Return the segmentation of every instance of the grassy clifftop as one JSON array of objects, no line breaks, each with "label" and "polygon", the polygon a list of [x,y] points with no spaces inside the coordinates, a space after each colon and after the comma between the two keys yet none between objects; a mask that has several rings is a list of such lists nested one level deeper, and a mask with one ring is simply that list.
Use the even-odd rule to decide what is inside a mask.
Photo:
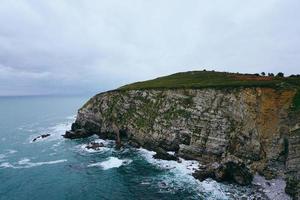
[{"label": "grassy clifftop", "polygon": [[183,72],[174,74],[167,76],[161,77],[151,80],[129,84],[121,87],[117,90],[132,90],[155,89],[163,89],[194,88],[224,87],[255,87],[259,86],[264,87],[271,87],[294,86],[300,87],[300,78],[290,78],[262,76],[251,74],[225,73],[227,72],[201,71],[191,71],[189,72]]},{"label": "grassy clifftop", "polygon": [[134,83],[123,86],[116,90],[134,90],[157,89],[189,89],[212,88],[226,88],[249,87],[263,87],[287,89],[297,89],[298,91],[295,97],[294,102],[294,108],[300,109],[300,77],[279,77],[261,76],[253,74],[249,74],[229,73],[225,72],[205,71],[190,71],[188,72],[182,72],[150,80],[139,82]]}]

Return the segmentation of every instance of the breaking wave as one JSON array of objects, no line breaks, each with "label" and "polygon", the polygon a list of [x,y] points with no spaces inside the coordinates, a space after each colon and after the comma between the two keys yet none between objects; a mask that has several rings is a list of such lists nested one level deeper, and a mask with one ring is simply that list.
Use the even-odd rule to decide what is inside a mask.
[{"label": "breaking wave", "polygon": [[51,161],[39,162],[31,162],[30,159],[26,158],[24,158],[15,163],[14,165],[8,162],[5,162],[0,164],[0,168],[13,168],[17,169],[24,168],[28,168],[40,166],[44,165],[48,165],[62,163],[68,161],[65,159]]},{"label": "breaking wave", "polygon": [[101,162],[93,163],[88,165],[88,167],[100,167],[104,170],[107,170],[113,168],[118,168],[124,165],[127,165],[131,163],[133,161],[129,159],[121,159],[114,157],[109,157],[109,159],[105,161]]}]

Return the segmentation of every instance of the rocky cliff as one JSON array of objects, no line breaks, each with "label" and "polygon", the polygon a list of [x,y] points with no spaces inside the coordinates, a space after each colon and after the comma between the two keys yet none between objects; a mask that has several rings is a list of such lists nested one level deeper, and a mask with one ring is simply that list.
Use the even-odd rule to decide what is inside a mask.
[{"label": "rocky cliff", "polygon": [[[241,87],[239,88],[159,89],[129,90],[120,90],[107,92],[99,94],[90,99],[78,112],[77,118],[70,131],[65,136],[71,138],[85,137],[96,133],[102,138],[114,138],[120,143],[128,143],[134,146],[141,146],[150,150],[162,149],[166,151],[175,151],[178,156],[188,159],[199,160],[201,164],[206,164],[207,168],[216,163],[221,163],[229,158],[239,162],[239,166],[246,166],[252,174],[258,173],[268,178],[285,177],[287,181],[286,191],[296,199],[299,198],[300,145],[300,114],[290,110],[296,93],[294,89],[283,89],[264,87]],[[240,179],[246,175],[243,173],[229,175],[236,177],[235,181],[242,184],[247,182]],[[223,166],[230,166],[229,171],[237,168],[227,164]],[[217,177],[209,175],[207,177]]]}]

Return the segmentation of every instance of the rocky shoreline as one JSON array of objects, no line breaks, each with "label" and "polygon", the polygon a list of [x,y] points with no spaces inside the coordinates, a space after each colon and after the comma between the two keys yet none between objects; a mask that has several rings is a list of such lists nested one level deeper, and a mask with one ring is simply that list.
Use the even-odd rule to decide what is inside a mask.
[{"label": "rocky shoreline", "polygon": [[[76,120],[73,124],[71,130],[66,132],[64,137],[72,139],[87,137],[96,134],[102,139],[114,139],[118,146],[125,144],[137,147],[141,147],[158,152],[155,158],[170,160],[176,160],[180,157],[187,159],[197,160],[205,166],[198,171],[193,175],[200,180],[212,178],[218,181],[225,181],[234,182],[241,185],[248,185],[252,183],[254,176],[257,172],[268,179],[282,178],[287,181],[286,191],[295,199],[299,199],[299,182],[300,160],[299,156],[300,142],[300,113],[290,113],[290,108],[294,93],[292,90],[277,90],[269,88],[242,88],[233,90],[203,89],[151,90],[113,91],[99,94],[89,100],[78,112]],[[175,155],[169,155],[167,151],[176,151]]]}]

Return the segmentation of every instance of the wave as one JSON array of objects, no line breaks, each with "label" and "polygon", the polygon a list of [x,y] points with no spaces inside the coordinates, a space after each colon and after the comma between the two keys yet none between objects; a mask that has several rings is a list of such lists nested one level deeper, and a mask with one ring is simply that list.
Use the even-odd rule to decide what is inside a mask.
[{"label": "wave", "polygon": [[100,147],[97,149],[92,149],[92,148],[90,149],[86,148],[87,146],[85,143],[84,145],[80,145],[81,152],[82,151],[89,153],[95,153],[102,152],[106,152],[110,150],[111,150],[111,148],[105,147]]},{"label": "wave", "polygon": [[[185,189],[190,191],[194,191],[200,196],[196,198],[215,199],[228,199],[228,198],[221,187],[221,185],[215,181],[209,180],[201,182],[192,176],[193,172],[199,169],[199,162],[194,160],[186,160],[179,157],[179,162],[175,161],[171,161],[156,159],[153,158],[153,155],[155,155],[155,151],[150,151],[139,147],[138,151],[143,158],[149,163],[163,170],[167,170],[168,173],[162,175],[158,178],[159,180],[158,187],[160,188],[160,192],[175,192],[179,189]],[[148,184],[148,182],[141,181],[141,184]],[[202,196],[205,192],[206,196]],[[167,152],[171,154],[174,152]]]},{"label": "wave", "polygon": [[140,153],[147,161],[148,162],[157,166],[162,169],[168,169],[179,172],[183,174],[190,175],[198,169],[199,169],[199,165],[198,161],[192,160],[187,160],[180,158],[179,157],[180,162],[175,161],[171,161],[156,159],[153,158],[153,155],[155,155],[155,153],[154,151],[150,151],[142,148],[137,149]]},{"label": "wave", "polygon": [[88,165],[88,167],[100,167],[104,170],[107,170],[113,168],[119,168],[121,166],[127,165],[131,163],[133,161],[129,159],[121,159],[114,157],[109,157],[109,159],[105,161],[101,162],[93,163]]},{"label": "wave", "polygon": [[92,141],[91,142],[97,143],[101,143],[105,146],[101,147],[96,148],[98,149],[89,148],[91,149],[87,148],[88,144],[85,144],[77,145],[75,148],[79,149],[80,152],[95,153],[100,153],[98,152],[105,153],[103,152],[113,151],[113,145],[114,141],[112,140],[95,139]]},{"label": "wave", "polygon": [[5,162],[0,164],[0,168],[13,168],[15,167],[8,162]]},{"label": "wave", "polygon": [[6,152],[1,154],[0,155],[0,161],[2,161],[6,160],[6,159],[10,154],[14,154],[18,151],[17,150],[10,149],[6,150]]},{"label": "wave", "polygon": [[[66,131],[70,129],[73,122],[75,118],[74,116],[69,116],[65,118],[64,122],[59,123],[54,125],[47,128],[39,129],[41,128],[36,128],[36,130],[31,130],[31,132],[38,132],[38,134],[36,134],[30,135],[29,139],[29,143],[34,143],[38,142],[46,141],[61,140],[63,139],[62,136],[65,132]],[[50,136],[45,138],[39,138],[34,142],[33,141],[33,139],[38,137],[39,136],[44,134],[50,134]]]},{"label": "wave", "polygon": [[0,154],[0,161],[3,161],[6,156],[5,154]]},{"label": "wave", "polygon": [[68,161],[65,159],[51,161],[39,162],[35,162],[35,163],[30,161],[30,159],[26,158],[24,158],[20,160],[14,165],[8,162],[5,162],[0,164],[0,168],[15,168],[13,169],[28,168],[35,167],[44,165],[48,165],[62,163]]}]

